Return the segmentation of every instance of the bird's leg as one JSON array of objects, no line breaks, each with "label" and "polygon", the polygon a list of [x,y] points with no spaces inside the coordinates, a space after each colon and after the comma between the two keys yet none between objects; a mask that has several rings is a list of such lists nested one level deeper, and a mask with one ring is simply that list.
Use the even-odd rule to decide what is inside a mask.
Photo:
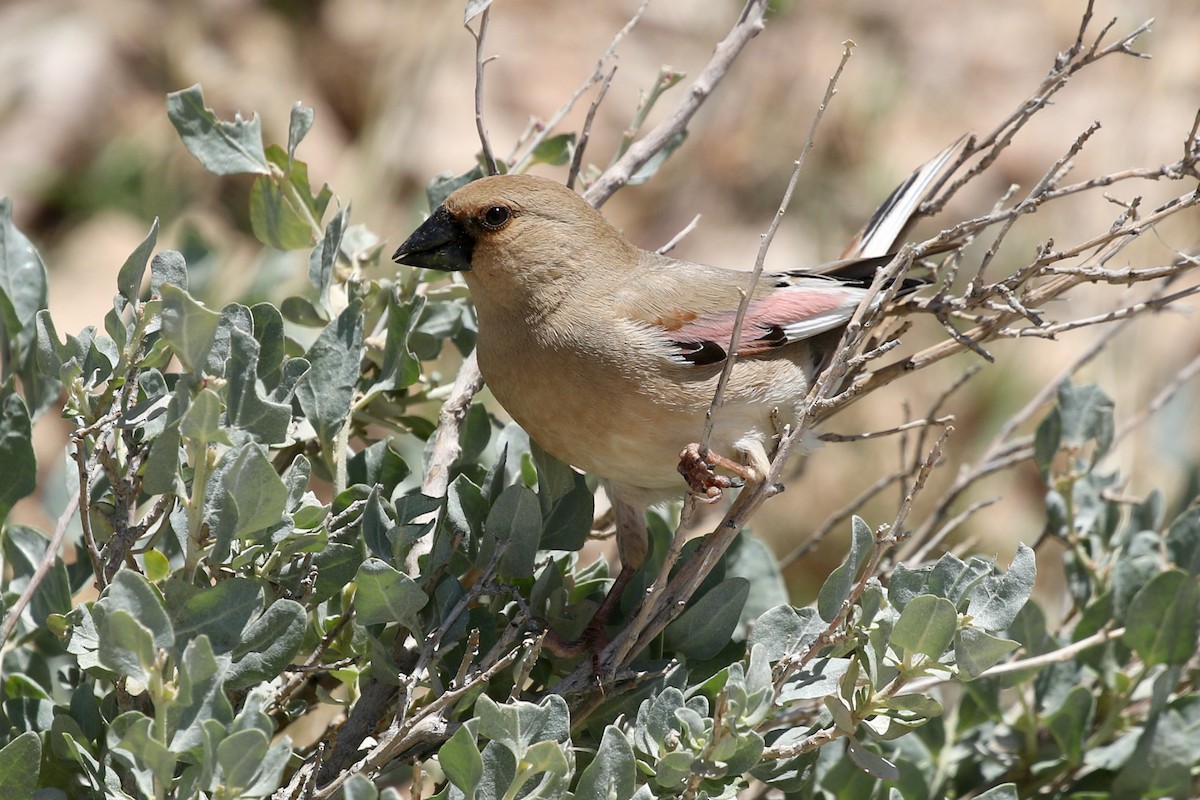
[{"label": "bird's leg", "polygon": [[[754,469],[730,459],[706,448],[703,453],[699,444],[693,443],[686,446],[680,454],[678,470],[684,477],[693,492],[713,502],[721,497],[724,489],[741,487],[747,482],[754,482],[758,477]],[[716,474],[714,470],[719,467],[733,473],[737,478]]]},{"label": "bird's leg", "polygon": [[635,574],[644,562],[648,543],[644,508],[624,500],[610,486],[609,493],[616,519],[616,541],[622,568],[599,606],[579,638],[573,642],[566,642],[556,637],[547,637],[546,644],[550,650],[558,655],[570,657],[589,651],[597,654],[608,642],[606,629],[609,618],[616,609],[624,591]]}]

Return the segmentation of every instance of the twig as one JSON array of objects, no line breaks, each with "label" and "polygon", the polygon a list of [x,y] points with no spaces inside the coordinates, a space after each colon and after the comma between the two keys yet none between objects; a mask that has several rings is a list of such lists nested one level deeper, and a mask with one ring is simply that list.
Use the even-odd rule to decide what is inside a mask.
[{"label": "twig", "polygon": [[1152,416],[1164,407],[1174,397],[1184,384],[1200,373],[1200,353],[1182,368],[1172,378],[1141,411],[1123,422],[1114,435],[1108,452],[1113,452],[1118,444],[1130,433],[1143,424]]},{"label": "twig", "polygon": [[688,235],[696,229],[701,218],[701,214],[698,214],[686,225],[670,239],[656,250],[655,252],[661,255],[669,252]]},{"label": "twig", "polygon": [[[5,615],[3,625],[0,629],[0,649],[7,643],[15,628],[21,615],[58,557],[67,530],[71,521],[79,507],[80,494],[72,493],[57,522],[56,527],[43,555],[24,590]],[[0,661],[0,682],[3,677],[3,663]]]},{"label": "twig", "polygon": [[[1034,670],[1057,663],[1062,663],[1071,660],[1080,653],[1123,636],[1127,629],[1121,628],[1103,630],[1071,644],[1050,652],[993,666],[979,675],[976,679],[991,678],[1028,670]],[[929,677],[912,681],[901,687],[897,694],[924,694],[939,685],[955,680],[954,677],[941,678]]]},{"label": "twig", "polygon": [[[478,367],[476,355],[473,350],[463,360],[451,390],[439,413],[438,425],[433,436],[433,443],[426,467],[421,489],[422,493],[430,497],[444,497],[448,488],[451,468],[461,453],[460,432],[473,398],[483,386],[483,379]],[[432,545],[432,537],[426,535],[413,544],[406,559],[405,567],[409,574],[416,574],[419,570],[418,559],[428,554]],[[420,518],[413,523],[429,521]]]},{"label": "twig", "polygon": [[[598,61],[594,70],[572,93],[568,98],[545,123],[541,124],[518,158],[516,147],[508,160],[509,164],[518,164],[528,159],[532,153],[557,127],[574,106],[577,101],[591,86],[604,79],[607,66],[614,56],[619,45],[641,20],[652,0],[644,0],[626,23],[614,36],[605,52]],[[607,89],[606,85],[593,105],[594,110]],[[592,109],[589,113],[589,118],[595,114]],[[611,72],[607,80],[611,81]],[[581,143],[585,140],[581,136]]]},{"label": "twig", "polygon": [[615,75],[616,67],[614,66],[604,78],[596,97],[590,106],[573,153],[572,162],[569,168],[566,184],[567,188],[573,188],[581,170],[585,151],[590,139],[590,134],[595,115],[607,92]]},{"label": "twig", "polygon": [[598,208],[656,154],[685,129],[688,123],[728,71],[747,43],[763,29],[768,0],[747,0],[738,20],[723,40],[716,46],[713,56],[689,88],[684,98],[670,115],[629,149],[618,161],[605,170],[584,195],[586,201]]},{"label": "twig", "polygon": [[853,434],[824,433],[817,436],[821,441],[841,443],[862,441],[895,435],[913,429],[944,426],[955,420],[953,414],[934,418],[929,417],[897,425],[887,429]]},{"label": "twig", "polygon": [[484,69],[486,64],[491,58],[484,58],[483,50],[490,14],[490,6],[483,10],[479,17],[479,27],[477,32],[470,27],[469,21],[463,24],[474,39],[476,46],[476,76],[474,92],[475,121],[480,143],[485,167],[488,175],[498,175],[497,163],[490,144],[482,113],[483,97]]},{"label": "twig", "polygon": [[705,425],[699,442],[701,455],[705,454],[713,432],[715,412],[723,405],[725,389],[735,363],[745,317],[764,268],[767,253],[789,205],[796,188],[808,154],[814,145],[815,136],[826,109],[836,93],[837,83],[853,52],[853,42],[847,41],[843,43],[843,52],[837,67],[828,81],[825,93],[812,120],[808,134],[800,153],[794,163],[790,178],[777,210],[761,241],[748,284],[737,309],[726,357],[712,400],[706,413]]}]

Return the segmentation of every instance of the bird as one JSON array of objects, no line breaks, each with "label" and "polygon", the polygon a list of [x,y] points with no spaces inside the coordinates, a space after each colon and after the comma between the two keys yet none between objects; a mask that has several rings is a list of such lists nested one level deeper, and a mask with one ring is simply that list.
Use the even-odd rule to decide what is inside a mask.
[{"label": "bird", "polygon": [[[394,252],[395,263],[463,275],[478,317],[477,361],[485,382],[504,410],[549,454],[601,480],[613,508],[621,569],[583,637],[600,636],[623,590],[646,559],[648,507],[693,492],[712,500],[727,488],[766,481],[779,422],[795,418],[830,346],[823,334],[844,328],[865,296],[877,270],[892,259],[895,242],[961,145],[961,139],[916,171],[890,194],[838,261],[814,269],[764,273],[752,287],[750,272],[683,261],[636,246],[573,190],[548,178],[521,173],[482,177],[455,190]],[[705,450],[697,446],[731,342],[738,306],[747,294],[749,299],[732,371]]]}]

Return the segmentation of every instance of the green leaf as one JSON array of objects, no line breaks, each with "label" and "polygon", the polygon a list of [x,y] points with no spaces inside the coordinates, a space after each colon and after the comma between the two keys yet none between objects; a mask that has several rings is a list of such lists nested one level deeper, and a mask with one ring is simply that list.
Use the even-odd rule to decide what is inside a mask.
[{"label": "green leaf", "polygon": [[105,667],[135,680],[144,686],[149,685],[150,672],[154,667],[156,656],[154,641],[151,631],[127,611],[118,609],[103,614],[97,621],[97,629],[99,640],[98,658]]},{"label": "green leaf", "polygon": [[542,530],[542,518],[537,496],[525,486],[513,485],[506,488],[493,505],[484,524],[485,537],[476,563],[484,564],[490,559],[497,548],[502,548],[498,570],[501,576],[518,578],[531,576]]},{"label": "green leaf", "polygon": [[492,0],[468,0],[465,7],[463,25],[469,25],[474,18],[490,7]]},{"label": "green leaf", "polygon": [[264,244],[279,250],[294,250],[312,247],[320,234],[320,221],[332,193],[326,186],[315,197],[310,189],[306,163],[288,158],[286,151],[276,145],[270,145],[265,152],[266,159],[277,168],[256,178],[251,188],[249,202],[251,228],[256,238]]},{"label": "green leaf", "polygon": [[827,627],[827,623],[821,620],[816,610],[810,607],[796,609],[789,605],[781,605],[764,612],[757,620],[746,645],[751,649],[757,645],[763,646],[769,661],[773,663],[788,655],[798,655],[806,651]]},{"label": "green leaf", "polygon": [[1061,415],[1062,429],[1062,444],[1069,447],[1082,447],[1088,440],[1096,440],[1096,450],[1092,457],[1093,463],[1111,447],[1114,431],[1113,413],[1114,403],[1094,384],[1077,386],[1065,381],[1058,389],[1058,406]]},{"label": "green leaf", "polygon": [[726,555],[726,577],[743,577],[750,583],[750,592],[742,611],[738,626],[734,633],[734,638],[744,640],[750,627],[768,610],[788,602],[789,596],[779,565],[771,548],[761,539],[745,530],[735,540]]},{"label": "green leaf", "polygon": [[180,647],[186,646],[195,638],[203,636],[209,651],[218,654],[234,652],[241,642],[243,633],[252,620],[260,614],[264,604],[262,588],[248,578],[236,577],[219,582],[210,588],[197,589],[175,579],[165,586],[168,608],[175,623],[176,636]]},{"label": "green leaf", "polygon": [[1148,665],[1165,664],[1180,665],[1186,663],[1197,650],[1198,612],[1200,605],[1200,589],[1195,578],[1177,569],[1171,569],[1156,576],[1135,595],[1126,614],[1126,631],[1123,637],[1124,643],[1135,651]]},{"label": "green leaf", "polygon": [[998,638],[973,626],[958,630],[954,640],[955,656],[959,677],[965,680],[973,680],[981,675],[984,671],[997,664],[1006,656],[1020,646],[1018,642],[1008,639]]},{"label": "green leaf", "polygon": [[231,332],[231,353],[225,369],[226,385],[226,417],[228,425],[245,431],[264,444],[276,444],[285,440],[291,419],[291,405],[263,398],[259,390],[260,346],[255,337],[235,327]]},{"label": "green leaf", "polygon": [[1194,798],[1196,785],[1193,773],[1196,748],[1196,726],[1193,720],[1189,726],[1181,714],[1169,708],[1155,719],[1155,724],[1146,726],[1138,738],[1136,749],[1112,782],[1113,798]]},{"label": "green leaf", "polygon": [[899,780],[900,772],[896,765],[889,760],[863,746],[851,737],[847,743],[847,754],[855,766],[872,776],[879,779],[893,782]]},{"label": "green leaf", "polygon": [[149,232],[147,236],[127,259],[119,271],[117,281],[119,294],[130,304],[134,304],[139,300],[142,281],[149,260],[155,246],[159,227],[159,221],[157,216],[153,221]]},{"label": "green leaf", "polygon": [[594,496],[588,487],[583,475],[576,474],[573,488],[554,502],[549,512],[545,517],[539,549],[576,551],[583,547],[591,530],[594,517]]},{"label": "green leaf", "polygon": [[967,612],[972,618],[972,623],[988,631],[1004,630],[1011,624],[1031,594],[1036,576],[1036,558],[1032,548],[1020,543],[1006,573],[985,577],[971,594]]},{"label": "green leaf", "polygon": [[691,659],[702,660],[714,657],[729,641],[737,625],[750,589],[749,580],[737,577],[726,580],[701,597],[664,631],[664,644],[667,649]]},{"label": "green leaf", "polygon": [[935,660],[940,660],[951,644],[957,627],[958,617],[954,606],[949,600],[931,595],[920,595],[908,603],[894,627],[891,638],[891,643],[905,651],[906,655],[921,654]]},{"label": "green leaf", "polygon": [[137,762],[150,772],[158,783],[164,786],[170,784],[177,761],[176,756],[151,734],[152,719],[139,712],[131,711],[120,715],[112,722],[112,734],[120,739],[117,747],[133,755]]},{"label": "green leaf", "polygon": [[568,163],[573,156],[576,138],[575,133],[563,133],[547,138],[537,145],[530,155],[529,165],[542,163],[554,166],[560,166]]},{"label": "green leaf", "polygon": [[206,723],[214,722],[226,729],[233,718],[232,708],[223,688],[224,675],[229,663],[229,656],[216,657],[207,637],[202,635],[190,641],[180,657],[176,699],[167,708],[167,729],[174,732],[168,745],[174,752],[184,752],[203,746],[205,741],[204,728]]},{"label": "green leaf", "polygon": [[825,657],[812,660],[805,668],[794,673],[781,688],[777,701],[781,705],[801,700],[811,700],[825,697],[836,693],[841,679],[852,663],[852,659]]},{"label": "green leaf", "polygon": [[609,724],[604,730],[599,747],[591,763],[584,769],[575,791],[575,800],[610,800],[632,797],[636,779],[635,758],[631,744],[621,729]]},{"label": "green leaf", "polygon": [[1172,563],[1192,576],[1200,575],[1200,505],[1189,509],[1178,516],[1169,527],[1166,537],[1166,548]]},{"label": "green leaf", "polygon": [[874,536],[868,525],[859,516],[853,516],[850,548],[842,563],[829,574],[818,595],[817,607],[822,619],[832,622],[840,612],[843,604],[849,597],[857,577],[861,565],[874,548]]},{"label": "green leaf", "polygon": [[440,206],[448,196],[461,187],[484,176],[481,166],[477,165],[460,176],[450,172],[439,173],[426,187],[426,193],[429,206],[431,210]]},{"label": "green leaf", "polygon": [[224,176],[244,173],[269,174],[269,165],[263,149],[260,121],[256,113],[248,122],[236,114],[232,122],[219,120],[211,109],[205,106],[201,86],[197,84],[186,89],[169,93],[167,97],[167,114],[187,148],[210,173]]},{"label": "green leaf", "polygon": [[305,107],[297,100],[292,107],[289,119],[289,129],[287,153],[289,162],[293,159],[296,149],[311,128],[315,118],[315,110],[311,107]]},{"label": "green leaf", "polygon": [[329,293],[341,243],[349,216],[349,208],[343,208],[334,215],[326,226],[322,237],[310,253],[308,275],[310,283],[317,289],[322,306],[329,311]]},{"label": "green leaf", "polygon": [[[228,451],[222,460],[232,459],[227,468],[222,471],[220,481],[224,494],[221,502],[224,506],[222,513],[235,512],[236,534],[239,538],[253,538],[254,534],[274,527],[282,519],[288,500],[288,491],[261,446],[253,442],[247,442],[240,449]],[[227,558],[228,542],[216,541],[213,548],[212,558],[219,562]]]},{"label": "green leaf", "polygon": [[1005,783],[974,796],[974,800],[1020,800],[1015,783]]},{"label": "green leaf", "polygon": [[[344,783],[342,792],[345,800],[377,800],[379,793],[374,784],[361,773],[355,773]],[[439,763],[441,763],[441,751],[439,751]]]},{"label": "green leaf", "polygon": [[301,379],[296,388],[296,397],[303,411],[316,431],[324,452],[330,458],[338,432],[348,416],[359,376],[363,347],[363,321],[360,301],[354,299],[341,314],[322,331],[305,356],[311,366],[308,373]]},{"label": "green leaf", "polygon": [[164,284],[159,290],[162,300],[163,335],[185,368],[197,375],[206,365],[214,344],[221,315],[207,308],[193,299],[186,290],[172,284]]},{"label": "green leaf", "polygon": [[478,726],[478,720],[470,720],[462,725],[438,751],[438,760],[449,781],[465,795],[466,800],[473,800],[480,785],[483,775],[483,761],[476,743],[475,730]]},{"label": "green leaf", "polygon": [[[0,539],[3,543],[3,553],[12,577],[5,587],[6,592],[20,593],[25,590],[46,553],[49,543],[47,537],[35,529],[24,525],[10,524],[0,529]],[[55,554],[51,567],[35,591],[26,612],[35,626],[45,625],[49,616],[55,614],[69,614],[72,608],[72,593],[67,570],[59,554]]]},{"label": "green leaf", "polygon": [[356,586],[355,605],[358,621],[365,625],[398,622],[415,635],[421,636],[421,627],[417,614],[428,602],[428,597],[412,579],[378,558],[368,558],[359,567],[355,579]]},{"label": "green leaf", "polygon": [[269,744],[268,738],[262,731],[251,728],[232,732],[222,740],[217,749],[217,761],[222,771],[223,783],[233,797],[241,794],[239,790],[252,785],[267,752]]},{"label": "green leaf", "polygon": [[549,740],[537,742],[531,745],[526,751],[520,762],[520,766],[534,774],[545,772],[561,777],[565,776],[571,771],[561,745],[558,741]]},{"label": "green leaf", "polygon": [[403,303],[395,292],[388,297],[388,318],[383,361],[378,379],[371,388],[372,393],[383,391],[399,391],[415,383],[420,378],[420,363],[410,347],[410,338],[426,302],[424,295],[418,295]]},{"label": "green leaf", "polygon": [[297,654],[303,641],[307,619],[304,607],[297,602],[287,599],[279,599],[272,603],[259,618],[248,625],[240,635],[240,641],[233,651],[233,662],[227,674],[226,685],[232,689],[243,689],[261,681],[267,681],[279,676]]},{"label": "green leaf", "polygon": [[151,259],[151,299],[157,299],[161,298],[162,287],[169,285],[174,286],[186,292],[188,288],[188,275],[186,261],[181,253],[168,249],[157,254]]},{"label": "green leaf", "polygon": [[[47,308],[48,296],[48,281],[46,269],[37,251],[32,244],[13,223],[11,202],[6,198],[0,198],[0,320],[7,335],[4,341],[8,352],[6,369],[23,362],[35,338],[34,320],[38,311]],[[7,380],[9,376],[7,372],[0,379]]]},{"label": "green leaf", "polygon": [[145,577],[131,570],[118,570],[98,605],[108,612],[119,610],[126,612],[136,619],[150,631],[154,640],[154,646],[164,649],[171,649],[175,643],[175,632],[159,592],[149,582]]},{"label": "green leaf", "polygon": [[1086,686],[1076,685],[1069,691],[1062,704],[1055,710],[1044,718],[1046,726],[1055,739],[1061,751],[1071,764],[1082,763],[1084,739],[1091,728],[1095,702],[1092,689]]},{"label": "green leaf", "polygon": [[8,382],[0,390],[0,524],[4,521],[17,501],[31,494],[36,487],[37,467],[31,436],[32,424],[25,404],[21,397],[12,391],[12,383]]},{"label": "green leaf", "polygon": [[475,711],[479,719],[479,735],[499,743],[517,759],[523,758],[532,743],[543,741],[563,742],[568,740],[570,716],[566,702],[560,695],[550,694],[538,704],[520,701],[498,705],[486,695],[481,695],[476,702]]},{"label": "green leaf", "polygon": [[1039,424],[1036,430],[1034,440],[1034,459],[1044,480],[1048,480],[1054,460],[1059,450],[1062,438],[1062,417],[1059,409],[1055,406]]},{"label": "green leaf", "polygon": [[0,797],[18,799],[31,798],[38,785],[39,770],[35,767],[41,763],[42,753],[41,741],[38,733],[27,731],[10,740],[0,751]]}]

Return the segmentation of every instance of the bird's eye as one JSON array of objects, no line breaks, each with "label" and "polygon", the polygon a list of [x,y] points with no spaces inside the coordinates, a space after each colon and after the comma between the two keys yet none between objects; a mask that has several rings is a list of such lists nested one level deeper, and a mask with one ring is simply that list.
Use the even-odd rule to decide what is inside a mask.
[{"label": "bird's eye", "polygon": [[504,206],[493,206],[486,209],[482,216],[482,222],[485,227],[492,230],[500,229],[510,221],[512,215],[510,209]]}]

